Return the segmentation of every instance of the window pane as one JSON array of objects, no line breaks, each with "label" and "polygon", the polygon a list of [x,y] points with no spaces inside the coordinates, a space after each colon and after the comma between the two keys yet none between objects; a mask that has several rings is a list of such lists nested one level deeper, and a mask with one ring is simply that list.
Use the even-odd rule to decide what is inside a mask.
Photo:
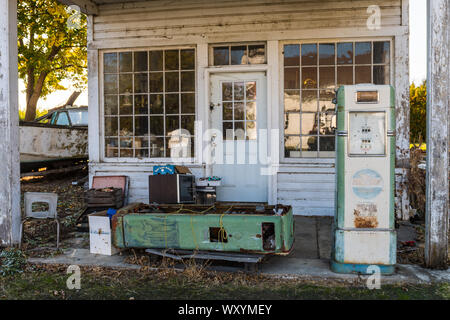
[{"label": "window pane", "polygon": [[249,45],[248,50],[249,48],[249,63],[252,64],[261,64],[265,63],[265,45]]},{"label": "window pane", "polygon": [[134,106],[134,113],[137,114],[148,114],[148,95],[136,95],[134,101],[135,99]]},{"label": "window pane", "polygon": [[319,120],[320,121],[320,125],[319,134],[324,135],[334,135],[336,127],[336,117],[334,112],[329,112],[327,113],[320,113]]},{"label": "window pane", "polygon": [[213,49],[213,53],[214,65],[229,65],[229,48],[227,47],[216,47]]},{"label": "window pane", "polygon": [[317,45],[315,44],[303,44],[302,47],[302,58],[301,62],[302,66],[311,65],[317,65]]},{"label": "window pane", "polygon": [[133,99],[132,95],[121,95],[119,98],[119,108],[120,106],[119,113],[121,115],[131,115],[132,113],[133,106],[132,102],[133,103],[132,99]]},{"label": "window pane", "polygon": [[223,105],[223,120],[233,120],[233,103],[231,102],[224,102]]},{"label": "window pane", "polygon": [[257,133],[256,122],[254,121],[247,121],[246,124],[246,135],[248,140],[256,140],[257,138]]},{"label": "window pane", "polygon": [[181,69],[184,70],[194,70],[195,68],[195,50],[193,49],[190,49],[186,50],[181,50]]},{"label": "window pane", "polygon": [[322,88],[330,89],[335,87],[335,67],[320,67],[319,70],[319,87]]},{"label": "window pane", "polygon": [[244,87],[244,83],[242,82],[235,82],[234,85],[234,100],[244,100],[244,96],[245,92]]},{"label": "window pane", "polygon": [[337,46],[337,63],[340,64],[352,64],[353,62],[353,43],[338,43]]},{"label": "window pane", "polygon": [[222,100],[225,101],[232,101],[233,99],[233,83],[229,82],[224,82],[226,83],[222,83]]},{"label": "window pane", "polygon": [[242,102],[235,102],[234,105],[234,120],[244,120],[244,103]]},{"label": "window pane", "polygon": [[247,64],[247,50],[246,46],[232,46],[231,49],[231,63],[232,65],[236,65]]},{"label": "window pane", "polygon": [[125,136],[130,137],[128,136],[133,136],[133,117],[129,116],[121,116],[119,119],[119,136]]},{"label": "window pane", "polygon": [[390,79],[389,68],[388,66],[374,66],[373,69],[373,83],[376,84],[388,84],[390,83]]},{"label": "window pane", "polygon": [[145,73],[139,73],[134,75],[134,92],[137,93],[147,93],[148,91],[148,75]]},{"label": "window pane", "polygon": [[317,113],[302,113],[301,126],[301,132],[303,135],[312,134],[318,134],[317,125]]},{"label": "window pane", "polygon": [[58,118],[56,124],[59,125],[66,125],[66,126],[70,124],[68,116],[66,112],[60,112],[58,116]]},{"label": "window pane", "polygon": [[246,99],[249,100],[255,100],[256,98],[256,82],[247,82],[246,85]]},{"label": "window pane", "polygon": [[284,71],[284,88],[287,89],[299,89],[300,87],[300,75],[299,68],[285,68]]},{"label": "window pane", "polygon": [[105,96],[105,101],[104,105],[105,111],[105,115],[117,115],[118,113],[118,96],[116,95],[109,95]]},{"label": "window pane", "polygon": [[119,71],[122,72],[132,72],[132,53],[130,52],[122,52],[120,53],[119,54]]},{"label": "window pane", "polygon": [[164,112],[164,110],[163,105],[164,107],[163,95],[161,94],[152,95],[154,94],[150,95],[150,113],[153,114],[163,114]]},{"label": "window pane", "polygon": [[[147,148],[149,145],[149,138],[145,136],[146,137],[135,137],[134,140],[134,147],[137,148]],[[147,119],[148,121],[148,118]]]},{"label": "window pane", "polygon": [[239,122],[234,122],[234,134],[235,140],[245,140],[245,122],[241,122],[237,121]]},{"label": "window pane", "polygon": [[390,62],[390,44],[387,40],[383,42],[374,42],[373,45],[373,63],[381,63],[386,64]]},{"label": "window pane", "polygon": [[163,157],[165,156],[164,151],[164,138],[161,138],[151,137],[150,146],[150,157]]},{"label": "window pane", "polygon": [[305,67],[303,68],[302,69],[302,88],[305,89],[313,89],[318,87],[317,78],[317,68],[315,67]]},{"label": "window pane", "polygon": [[233,132],[233,123],[231,122],[223,122],[223,139],[226,140],[233,140],[234,133]]},{"label": "window pane", "polygon": [[138,136],[143,136],[148,134],[148,117],[146,116],[139,116],[135,117],[135,135]]},{"label": "window pane", "polygon": [[167,94],[165,99],[166,113],[167,114],[176,114],[180,113],[179,106],[179,95],[177,94]]},{"label": "window pane", "polygon": [[135,149],[135,157],[140,158],[144,158],[148,157],[148,149]]},{"label": "window pane", "polygon": [[300,64],[300,46],[298,45],[285,45],[284,48],[284,66],[299,66]]},{"label": "window pane", "polygon": [[185,91],[183,92],[190,91],[195,91],[195,72],[181,72],[181,91]]},{"label": "window pane", "polygon": [[337,67],[337,87],[339,87],[343,85],[352,85],[353,83],[353,67],[349,66],[350,67],[345,66],[347,67]]},{"label": "window pane", "polygon": [[165,75],[165,91],[168,92],[178,92],[179,90],[179,72],[166,72]]},{"label": "window pane", "polygon": [[135,52],[134,55],[134,71],[137,72],[144,71],[148,71],[148,55],[146,51],[142,52]]},{"label": "window pane", "polygon": [[335,103],[334,105],[332,101],[335,97],[335,95],[334,91],[328,91],[321,90],[319,94],[319,111],[324,112],[330,111],[334,111],[335,109]]},{"label": "window pane", "polygon": [[118,62],[117,53],[105,53],[104,56],[104,73],[117,73],[118,71]]},{"label": "window pane", "polygon": [[122,147],[119,151],[120,155],[118,156],[123,157],[133,157],[133,149],[123,149]]},{"label": "window pane", "polygon": [[305,157],[311,156],[312,157],[317,157],[317,153],[311,154],[308,155],[305,151],[317,151],[318,149],[318,142],[317,144],[318,137],[316,136],[305,136],[301,137],[301,142],[302,156]]},{"label": "window pane", "polygon": [[319,149],[320,147],[320,151],[335,151],[335,137],[333,136],[329,137],[325,136],[321,136],[319,139],[320,143],[318,144],[320,144]]},{"label": "window pane", "polygon": [[180,129],[179,116],[166,116],[166,134],[168,135],[172,133],[174,131]]},{"label": "window pane", "polygon": [[294,157],[300,157],[300,137],[298,136],[287,136],[289,137],[285,137],[285,141],[284,145],[285,149],[285,156],[293,158]]},{"label": "window pane", "polygon": [[164,117],[162,116],[151,116],[150,119],[150,133],[157,136],[161,136],[164,135]]},{"label": "window pane", "polygon": [[256,120],[256,102],[247,102],[246,109],[246,120]]},{"label": "window pane", "polygon": [[163,52],[161,51],[150,51],[150,71],[162,71],[163,69]]},{"label": "window pane", "polygon": [[369,66],[356,66],[355,69],[355,84],[368,83],[372,83],[371,78],[371,67]]},{"label": "window pane", "polygon": [[371,42],[356,42],[355,45],[355,63],[358,64],[370,64],[372,60],[371,53]]},{"label": "window pane", "polygon": [[109,74],[105,74],[104,77],[104,93],[107,94],[117,94],[118,92],[118,75]]},{"label": "window pane", "polygon": [[303,112],[316,112],[318,107],[318,94],[317,90],[303,90],[302,93],[302,103],[301,108]]},{"label": "window pane", "polygon": [[157,72],[159,73],[150,73],[150,92],[163,92],[163,73],[161,72]]},{"label": "window pane", "polygon": [[105,117],[105,136],[117,136],[118,134],[118,117]]},{"label": "window pane", "polygon": [[190,135],[194,135],[194,131],[195,117],[194,115],[190,115],[188,116],[182,116],[181,119],[181,128],[186,130],[188,131]]},{"label": "window pane", "polygon": [[285,113],[285,135],[291,135],[300,134],[300,114],[298,113]]},{"label": "window pane", "polygon": [[286,112],[290,111],[291,112],[296,111],[300,111],[300,92],[297,90],[285,90],[284,97],[284,108]]},{"label": "window pane", "polygon": [[184,113],[195,113],[195,94],[193,93],[182,93],[181,96],[181,112]]},{"label": "window pane", "polygon": [[319,47],[319,64],[322,65],[334,65],[335,63],[335,45],[333,44],[320,44]]},{"label": "window pane", "polygon": [[165,52],[165,70],[178,70],[179,68],[179,51],[177,50],[168,50],[166,51]]},{"label": "window pane", "polygon": [[117,157],[118,155],[118,139],[116,138],[106,138],[105,141],[105,156],[108,157]]},{"label": "window pane", "polygon": [[120,74],[119,77],[119,93],[131,93],[132,91],[132,81],[133,77],[132,74]]}]

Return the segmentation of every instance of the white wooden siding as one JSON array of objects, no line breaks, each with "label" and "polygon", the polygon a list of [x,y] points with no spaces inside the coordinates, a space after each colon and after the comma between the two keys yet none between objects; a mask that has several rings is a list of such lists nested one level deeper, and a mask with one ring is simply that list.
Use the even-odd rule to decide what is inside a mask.
[{"label": "white wooden siding", "polygon": [[318,215],[334,215],[335,199],[335,168],[334,163],[324,164],[313,164],[291,165],[281,165],[277,177],[277,202],[281,204],[290,205],[293,207],[294,214],[299,215],[313,216]]},{"label": "white wooden siding", "polygon": [[402,0],[359,1],[325,0],[321,1],[303,0],[286,0],[282,1],[264,0],[249,0],[245,1],[229,0],[216,1],[204,0],[198,0],[168,1],[164,0],[119,4],[99,5],[99,15],[95,16],[93,25],[95,42],[137,39],[145,40],[158,39],[172,40],[192,37],[201,37],[207,41],[225,35],[251,33],[257,32],[259,40],[267,40],[267,32],[286,32],[292,30],[301,30],[343,28],[365,28],[368,16],[367,7],[377,3],[381,9],[381,22],[383,28],[402,26]]},{"label": "white wooden siding", "polygon": [[[394,39],[394,50],[397,46],[396,40],[408,38],[407,0],[352,1],[346,0],[249,0],[245,1],[231,0],[156,0],[143,2],[99,5],[99,15],[93,16],[90,25],[89,49],[90,69],[92,74],[98,73],[96,55],[105,50],[195,45],[197,49],[197,119],[206,123],[208,118],[209,92],[207,73],[208,67],[208,44],[226,42],[267,41],[267,63],[268,97],[270,114],[269,129],[282,129],[282,95],[279,90],[282,61],[279,44],[285,40],[364,39],[389,38]],[[308,215],[333,215],[335,204],[335,169],[333,159],[300,159],[296,162],[277,164],[281,157],[283,138],[280,134],[280,158],[272,165],[279,173],[269,177],[269,202],[292,205],[295,214]],[[130,202],[148,202],[148,175],[152,174],[153,163],[113,162],[104,163],[101,156],[102,136],[100,123],[102,118],[98,95],[102,94],[101,77],[92,76],[90,80],[90,89],[94,88],[90,102],[90,123],[97,121],[99,125],[90,125],[90,178],[95,175],[128,175],[131,179]],[[394,78],[404,83],[408,82],[407,60],[400,57],[406,51],[395,49]],[[381,7],[381,29],[369,30],[366,25],[368,16],[367,8],[375,4]],[[192,172],[198,176],[203,176],[205,172],[201,164],[201,135],[196,135],[197,164],[190,167]],[[402,86],[403,94],[397,93],[397,103],[398,115],[409,109],[407,95],[409,91]],[[244,66],[232,66],[227,69],[240,68]],[[403,40],[398,45],[404,45]]]}]

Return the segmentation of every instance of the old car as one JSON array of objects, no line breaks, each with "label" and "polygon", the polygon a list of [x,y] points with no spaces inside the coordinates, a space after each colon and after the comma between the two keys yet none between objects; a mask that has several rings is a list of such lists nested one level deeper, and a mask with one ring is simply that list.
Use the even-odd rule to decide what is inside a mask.
[{"label": "old car", "polygon": [[51,110],[45,115],[36,119],[35,121],[21,121],[19,129],[21,172],[29,172],[43,167],[50,168],[55,168],[64,164],[68,164],[80,161],[88,160],[88,110],[87,106],[78,107],[67,106],[63,108],[58,108]]}]

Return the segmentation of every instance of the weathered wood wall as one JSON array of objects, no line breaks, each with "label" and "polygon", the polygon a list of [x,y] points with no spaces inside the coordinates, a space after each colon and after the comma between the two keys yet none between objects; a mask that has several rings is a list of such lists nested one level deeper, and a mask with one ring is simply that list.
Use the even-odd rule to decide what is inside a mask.
[{"label": "weathered wood wall", "polygon": [[100,14],[94,18],[93,26],[94,34],[94,41],[109,44],[123,40],[129,41],[134,39],[142,41],[142,45],[151,45],[151,40],[163,40],[168,41],[178,39],[202,39],[215,38],[219,39],[234,34],[240,36],[243,41],[272,38],[277,31],[285,33],[291,30],[310,30],[313,38],[317,29],[350,28],[366,28],[367,16],[367,7],[376,4],[381,7],[381,23],[384,29],[402,25],[402,0],[362,1],[324,0],[320,1],[306,0],[285,0],[281,1],[265,0],[250,0],[246,1],[230,0],[215,1],[205,0],[184,0],[182,1],[152,1],[132,3],[99,5]]},{"label": "weathered wood wall", "polygon": [[[396,157],[407,157],[409,146],[409,107],[408,10],[408,0],[383,0],[371,1],[325,0],[321,1],[305,0],[250,0],[246,1],[230,0],[215,1],[207,0],[156,0],[143,2],[98,5],[99,14],[89,18],[89,122],[90,175],[127,174],[131,179],[131,201],[147,201],[147,176],[151,173],[152,163],[103,163],[101,156],[101,115],[98,107],[101,90],[99,60],[102,50],[147,47],[193,45],[197,47],[197,108],[198,120],[207,122],[208,116],[207,80],[204,75],[208,67],[208,44],[224,42],[267,41],[268,105],[271,115],[268,120],[270,129],[283,130],[281,83],[281,41],[287,40],[356,39],[369,39],[378,37],[393,39],[393,58],[392,83],[397,89],[398,152]],[[295,214],[314,215],[333,215],[335,203],[335,171],[333,159],[293,159],[287,163],[275,163],[278,173],[269,177],[269,202],[291,204]],[[375,30],[367,29],[368,9],[370,5],[379,5],[381,10],[381,27]],[[202,174],[202,163],[197,163],[191,171]],[[197,149],[201,139],[197,138]],[[281,134],[280,145],[284,142]],[[279,159],[283,155],[280,148]],[[400,206],[406,203],[400,200]]]}]

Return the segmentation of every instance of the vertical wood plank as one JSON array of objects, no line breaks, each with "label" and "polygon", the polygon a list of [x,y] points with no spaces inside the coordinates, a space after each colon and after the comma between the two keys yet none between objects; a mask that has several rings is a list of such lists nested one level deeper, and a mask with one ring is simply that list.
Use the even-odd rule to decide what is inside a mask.
[{"label": "vertical wood plank", "polygon": [[401,175],[396,175],[396,195],[398,207],[396,208],[398,217],[406,221],[409,217],[409,205],[408,196],[407,173],[409,166],[410,149],[409,151],[410,140],[409,136],[410,132],[410,104],[409,81],[409,36],[407,35],[396,36],[394,45],[395,49],[395,63],[394,84],[396,95],[396,170]]},{"label": "vertical wood plank", "polygon": [[20,237],[19,230],[21,218],[20,203],[20,162],[19,153],[18,98],[17,45],[17,0],[0,0],[0,137],[0,170],[1,174],[0,191],[0,246],[10,246],[20,243]]},{"label": "vertical wood plank", "polygon": [[448,139],[449,119],[448,115],[449,107],[450,84],[449,79],[449,12],[450,0],[428,0],[428,64],[427,87],[427,139],[426,216],[425,259],[426,266],[430,268],[447,269],[448,249],[448,225],[449,193],[448,168]]}]

